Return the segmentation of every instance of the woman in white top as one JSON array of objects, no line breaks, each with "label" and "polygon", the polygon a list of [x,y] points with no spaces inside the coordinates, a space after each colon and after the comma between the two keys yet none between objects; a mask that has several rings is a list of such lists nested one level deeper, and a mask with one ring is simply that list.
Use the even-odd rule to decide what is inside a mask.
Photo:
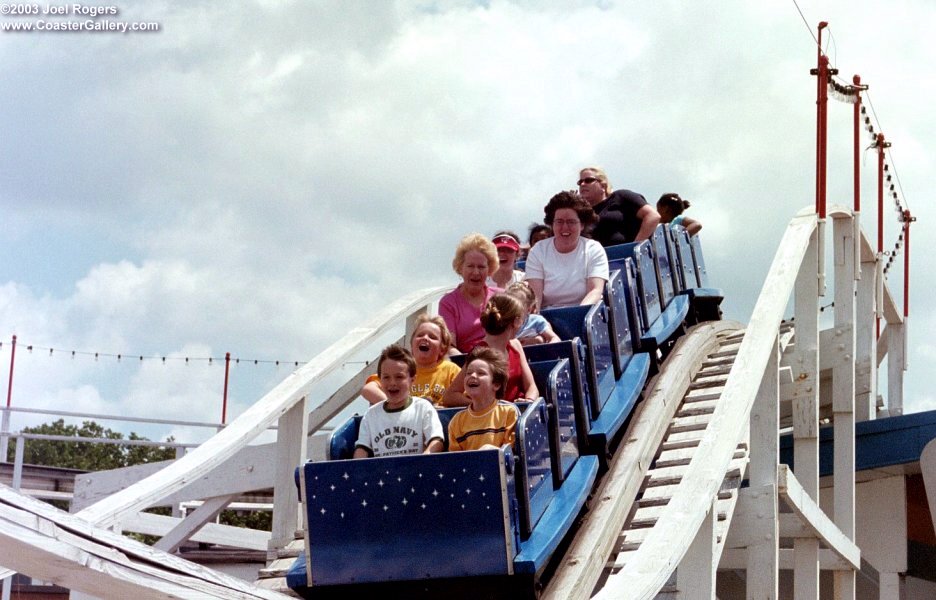
[{"label": "woman in white top", "polygon": [[598,219],[589,204],[575,192],[564,191],[553,196],[545,208],[545,223],[552,226],[554,237],[536,244],[530,251],[526,264],[526,280],[536,296],[538,305],[544,308],[596,303],[601,299],[604,285],[609,276],[607,256],[602,246],[596,241],[582,237],[583,230]]}]

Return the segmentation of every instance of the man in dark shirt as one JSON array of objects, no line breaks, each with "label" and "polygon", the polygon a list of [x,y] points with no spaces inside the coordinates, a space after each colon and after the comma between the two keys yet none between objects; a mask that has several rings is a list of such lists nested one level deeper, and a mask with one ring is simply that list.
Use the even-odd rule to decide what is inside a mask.
[{"label": "man in dark shirt", "polygon": [[591,237],[606,247],[649,238],[660,221],[660,216],[653,206],[649,204],[643,196],[629,190],[612,190],[605,172],[597,167],[588,167],[581,170],[578,185],[580,196],[592,205],[593,210],[599,215],[599,221],[591,232]]}]

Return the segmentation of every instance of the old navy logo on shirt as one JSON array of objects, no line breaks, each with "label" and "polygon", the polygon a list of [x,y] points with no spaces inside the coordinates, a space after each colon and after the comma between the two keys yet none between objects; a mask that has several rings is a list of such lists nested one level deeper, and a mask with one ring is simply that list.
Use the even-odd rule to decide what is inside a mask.
[{"label": "old navy logo on shirt", "polygon": [[419,433],[411,428],[396,426],[391,428],[387,428],[375,436],[374,443],[375,446],[379,445],[382,440],[384,447],[388,450],[398,450],[407,446],[407,435],[411,438],[417,437]]}]

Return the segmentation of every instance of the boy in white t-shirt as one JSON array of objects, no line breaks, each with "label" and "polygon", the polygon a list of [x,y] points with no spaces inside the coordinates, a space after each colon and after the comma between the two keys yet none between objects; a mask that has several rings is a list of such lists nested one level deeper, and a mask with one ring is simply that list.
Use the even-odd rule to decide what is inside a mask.
[{"label": "boy in white t-shirt", "polygon": [[423,398],[410,396],[412,380],[416,373],[416,363],[411,353],[401,346],[394,344],[384,349],[378,361],[378,371],[381,386],[388,399],[370,407],[361,421],[359,435],[353,457],[362,458],[438,452],[443,449],[443,429],[437,413],[431,402]]}]

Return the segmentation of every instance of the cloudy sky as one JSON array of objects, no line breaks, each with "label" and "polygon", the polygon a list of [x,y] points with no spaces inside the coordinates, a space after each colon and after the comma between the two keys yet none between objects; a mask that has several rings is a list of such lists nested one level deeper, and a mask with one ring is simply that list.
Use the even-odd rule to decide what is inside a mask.
[{"label": "cloudy sky", "polygon": [[[0,259],[0,366],[6,384],[11,335],[18,335],[13,405],[210,421],[219,419],[223,370],[216,364],[174,359],[225,355],[274,360],[308,360],[381,305],[414,288],[456,282],[449,265],[455,242],[464,233],[509,227],[523,232],[553,193],[572,186],[581,165],[603,164],[615,186],[637,190],[652,199],[673,190],[692,200],[691,215],[704,223],[703,239],[713,279],[727,291],[726,316],[746,321],[787,221],[814,199],[815,42],[793,2],[570,2],[296,1],[263,0],[256,2],[122,2],[116,20],[160,22],[159,33],[0,33],[0,154],[0,220],[4,241]],[[924,383],[936,357],[936,313],[928,291],[934,286],[933,213],[931,206],[936,118],[927,107],[936,90],[934,45],[926,41],[936,25],[936,6],[928,0],[798,2],[811,27],[828,20],[827,51],[845,79],[858,72],[870,86],[877,128],[888,135],[904,198],[916,216],[907,411],[936,408],[936,395]],[[851,106],[831,104],[829,201],[851,203]],[[232,368],[231,413],[237,415],[292,369],[262,364]],[[864,153],[865,227],[874,236],[874,153]],[[164,362],[70,356],[65,350],[170,357]],[[886,247],[894,244],[898,227],[888,203]]]}]

